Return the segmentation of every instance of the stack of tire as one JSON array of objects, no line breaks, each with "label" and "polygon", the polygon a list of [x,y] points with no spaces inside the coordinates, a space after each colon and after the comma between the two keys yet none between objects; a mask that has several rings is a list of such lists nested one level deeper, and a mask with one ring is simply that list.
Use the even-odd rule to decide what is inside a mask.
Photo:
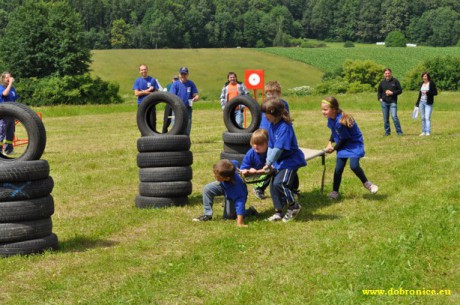
[{"label": "stack of tire", "polygon": [[[260,105],[252,98],[248,96],[237,96],[229,101],[224,108],[223,113],[224,119],[224,123],[228,131],[224,131],[222,136],[223,140],[223,151],[220,156],[221,159],[237,160],[240,164],[249,149],[251,148],[250,141],[253,132],[258,129],[261,121],[261,112]],[[251,121],[249,125],[245,127],[240,127],[235,120],[235,110],[240,108],[243,105],[251,114]]]},{"label": "stack of tire", "polygon": [[51,193],[54,186],[53,179],[49,176],[50,170],[48,162],[40,159],[46,146],[46,133],[43,123],[36,113],[26,106],[18,103],[8,102],[0,104],[0,117],[13,117],[24,125],[28,135],[28,144],[24,152],[16,158],[10,158],[0,153],[0,256],[5,257],[20,254],[27,254],[40,253],[46,250],[57,249],[58,241],[56,234],[52,233],[52,223],[51,216],[54,212],[54,201]]},{"label": "stack of tire", "polygon": [[[167,92],[155,92],[144,99],[139,107],[137,114],[137,124],[142,136],[138,139],[137,144],[138,151],[137,162],[139,169],[139,194],[135,199],[135,206],[139,208],[157,208],[173,206],[182,206],[188,204],[188,197],[192,192],[192,172],[193,156],[190,150],[191,143],[190,138],[185,132],[188,122],[187,110],[184,104],[177,96]],[[166,103],[172,110],[174,114],[174,122],[170,130],[165,133],[159,133],[156,128],[156,124],[152,118],[155,114],[158,103]]]}]

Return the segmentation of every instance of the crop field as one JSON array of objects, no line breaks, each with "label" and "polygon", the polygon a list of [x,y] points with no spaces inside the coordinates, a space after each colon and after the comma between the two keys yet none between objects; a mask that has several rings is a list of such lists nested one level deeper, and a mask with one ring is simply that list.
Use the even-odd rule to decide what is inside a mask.
[{"label": "crop field", "polygon": [[383,46],[360,46],[352,48],[341,48],[337,47],[325,48],[271,48],[257,49],[260,51],[285,57],[314,66],[325,72],[329,71],[333,71],[341,66],[345,60],[349,59],[354,60],[372,60],[386,67],[390,67],[393,71],[394,76],[401,79],[405,76],[406,72],[415,67],[425,59],[440,56],[459,56],[460,52],[460,48],[456,47],[439,48],[429,47],[418,47],[414,48],[410,47],[402,48],[387,48]]}]

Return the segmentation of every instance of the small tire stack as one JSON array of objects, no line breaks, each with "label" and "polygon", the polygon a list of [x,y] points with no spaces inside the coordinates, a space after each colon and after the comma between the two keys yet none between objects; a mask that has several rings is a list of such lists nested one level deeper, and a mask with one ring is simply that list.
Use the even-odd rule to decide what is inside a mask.
[{"label": "small tire stack", "polygon": [[[223,137],[223,151],[220,156],[221,159],[226,159],[235,160],[241,163],[247,151],[251,148],[250,141],[253,132],[258,129],[261,121],[261,112],[260,105],[255,100],[248,96],[237,96],[229,101],[224,108],[223,113],[224,123],[228,131],[223,132],[222,139]],[[240,105],[244,105],[249,112],[250,110],[252,121],[246,128],[239,127],[235,120],[234,112]]]},{"label": "small tire stack", "polygon": [[49,176],[50,170],[48,162],[40,159],[46,146],[46,133],[43,123],[36,113],[26,106],[18,103],[0,103],[0,117],[13,117],[24,125],[28,136],[28,143],[24,152],[16,158],[10,158],[0,153],[0,258],[20,254],[24,255],[42,252],[51,249],[58,249],[58,238],[52,231],[52,223],[51,216],[54,212],[54,201],[51,195],[54,185],[53,179]]},{"label": "small tire stack", "polygon": [[[157,208],[175,206],[182,206],[188,204],[188,197],[192,192],[192,172],[193,156],[190,150],[191,142],[189,136],[184,134],[188,123],[187,111],[182,101],[175,95],[165,92],[156,92],[148,96],[142,101],[137,114],[137,123],[142,136],[137,142],[138,153],[137,158],[137,164],[139,168],[139,194],[135,199],[135,206],[139,208]],[[152,113],[156,112],[155,108],[158,103],[166,103],[171,107],[175,118],[173,126],[167,133],[159,133],[156,129],[156,124],[152,124]]]}]

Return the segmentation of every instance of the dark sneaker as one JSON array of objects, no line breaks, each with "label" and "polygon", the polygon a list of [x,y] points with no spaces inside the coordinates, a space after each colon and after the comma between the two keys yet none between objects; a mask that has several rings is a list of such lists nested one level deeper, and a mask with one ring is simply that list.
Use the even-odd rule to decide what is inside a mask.
[{"label": "dark sneaker", "polygon": [[250,206],[246,212],[246,216],[255,216],[259,215],[259,213],[254,206]]},{"label": "dark sneaker", "polygon": [[282,222],[287,222],[293,220],[299,213],[301,209],[301,206],[297,203],[295,203],[289,207],[288,208],[282,220],[284,221]]},{"label": "dark sneaker", "polygon": [[339,197],[339,193],[335,191],[333,191],[329,194],[328,198],[332,200],[337,200]]},{"label": "dark sneaker", "polygon": [[256,197],[260,199],[265,199],[267,198],[262,190],[257,188],[254,188],[253,191]]},{"label": "dark sneaker", "polygon": [[12,146],[10,147],[6,147],[3,152],[4,155],[9,155],[13,154],[14,151]]},{"label": "dark sneaker", "polygon": [[212,216],[210,215],[202,215],[200,216],[195,218],[191,221],[198,222],[208,221],[212,220]]},{"label": "dark sneaker", "polygon": [[274,222],[279,221],[283,219],[283,217],[282,213],[278,212],[274,214],[270,217],[265,220],[267,221]]}]

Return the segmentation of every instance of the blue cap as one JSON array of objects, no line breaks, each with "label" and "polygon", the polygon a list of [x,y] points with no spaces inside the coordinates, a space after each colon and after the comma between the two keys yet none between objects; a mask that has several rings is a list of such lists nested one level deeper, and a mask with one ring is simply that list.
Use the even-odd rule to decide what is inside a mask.
[{"label": "blue cap", "polygon": [[180,74],[189,74],[188,68],[186,67],[181,67],[179,71]]}]

